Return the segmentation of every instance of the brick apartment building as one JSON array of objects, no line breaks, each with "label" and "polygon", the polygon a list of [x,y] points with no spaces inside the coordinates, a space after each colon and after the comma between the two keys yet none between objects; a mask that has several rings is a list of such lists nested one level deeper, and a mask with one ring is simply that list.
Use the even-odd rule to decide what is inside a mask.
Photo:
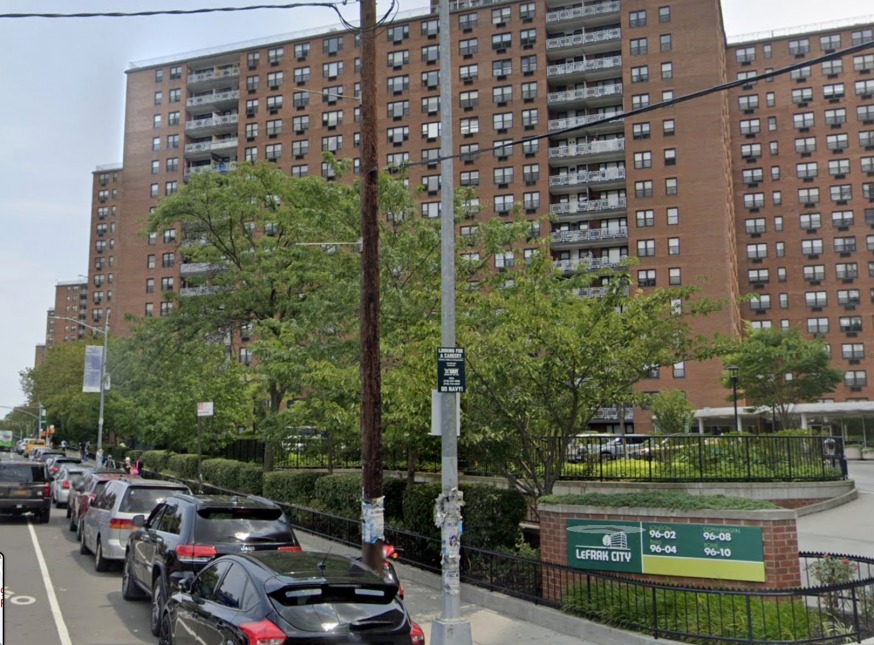
[{"label": "brick apartment building", "polygon": [[[459,1],[452,14],[452,70],[439,71],[437,12],[396,20],[383,29],[377,45],[380,158],[387,165],[426,161],[409,169],[410,186],[423,185],[422,217],[439,215],[439,163],[439,110],[439,82],[452,76],[456,185],[477,188],[480,220],[508,216],[517,204],[532,219],[550,212],[553,255],[559,271],[615,267],[631,255],[640,259],[632,271],[642,289],[698,283],[705,295],[730,301],[721,313],[705,321],[706,331],[737,335],[747,319],[757,326],[795,326],[825,336],[836,366],[847,371],[847,380],[833,394],[836,401],[871,398],[865,351],[874,352],[874,260],[874,109],[874,49],[639,115],[605,122],[604,118],[873,40],[871,23],[726,43],[718,0],[631,0],[588,2],[512,0],[499,2]],[[187,292],[186,280],[202,268],[180,262],[176,230],[141,235],[150,210],[181,187],[191,173],[232,169],[237,162],[270,160],[292,176],[331,175],[321,151],[359,161],[360,48],[355,33],[327,30],[135,64],[128,72],[123,164],[94,172],[94,202],[89,270],[89,324],[99,324],[111,306],[114,333],[124,333],[123,315],[159,316],[172,308],[163,291]],[[697,407],[725,406],[726,391],[718,384],[719,362],[660,367],[644,385],[644,390],[685,389]],[[496,257],[497,268],[525,260],[525,248]],[[736,296],[756,294],[751,302],[736,306]],[[476,222],[466,221],[458,232],[468,235]],[[586,296],[599,296],[597,283]]]}]

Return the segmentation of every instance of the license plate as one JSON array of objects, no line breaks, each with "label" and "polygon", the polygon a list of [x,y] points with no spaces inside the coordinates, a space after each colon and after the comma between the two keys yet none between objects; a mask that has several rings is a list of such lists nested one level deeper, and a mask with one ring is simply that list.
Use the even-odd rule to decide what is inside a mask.
[{"label": "license plate", "polygon": [[13,497],[28,497],[30,492],[29,490],[24,490],[18,489],[20,490],[15,490],[13,493]]}]

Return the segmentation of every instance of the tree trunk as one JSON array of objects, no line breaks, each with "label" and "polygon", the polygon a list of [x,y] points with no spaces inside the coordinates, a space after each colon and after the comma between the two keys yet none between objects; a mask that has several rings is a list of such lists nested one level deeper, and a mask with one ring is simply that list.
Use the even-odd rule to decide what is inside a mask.
[{"label": "tree trunk", "polygon": [[419,459],[419,451],[415,448],[409,448],[408,451],[407,464],[406,481],[408,486],[412,486],[415,482],[415,475]]}]

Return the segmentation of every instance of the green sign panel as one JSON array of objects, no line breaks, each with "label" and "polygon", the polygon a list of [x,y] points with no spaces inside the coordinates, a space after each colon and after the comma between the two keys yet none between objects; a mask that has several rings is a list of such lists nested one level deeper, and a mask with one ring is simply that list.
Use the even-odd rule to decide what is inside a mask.
[{"label": "green sign panel", "polygon": [[572,567],[591,570],[765,582],[765,571],[762,531],[761,527],[596,520],[567,520],[568,564]]}]

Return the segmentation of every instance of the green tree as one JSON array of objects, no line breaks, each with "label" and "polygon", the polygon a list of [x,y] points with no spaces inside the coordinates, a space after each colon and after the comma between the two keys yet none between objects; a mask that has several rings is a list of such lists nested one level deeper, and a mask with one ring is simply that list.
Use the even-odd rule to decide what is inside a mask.
[{"label": "green tree", "polygon": [[604,299],[581,298],[578,289],[588,284],[588,277],[581,274],[568,280],[555,271],[545,245],[526,267],[497,278],[500,282],[477,294],[469,313],[459,319],[464,322],[462,340],[468,355],[468,391],[462,440],[477,459],[502,469],[510,482],[532,498],[550,494],[560,475],[571,438],[585,429],[599,407],[635,402],[633,387],[654,367],[710,356],[708,339],[692,334],[689,324],[691,318],[709,313],[717,305],[696,297],[696,290],[690,287],[627,295],[628,275],[615,275]]},{"label": "green tree", "polygon": [[677,434],[686,432],[694,418],[695,409],[688,400],[685,390],[663,390],[651,398],[649,406],[653,414],[653,421],[658,432],[665,433]]},{"label": "green tree", "polygon": [[[815,401],[833,390],[842,380],[844,372],[830,367],[830,358],[826,344],[821,339],[804,337],[796,326],[783,329],[776,328],[755,330],[748,328],[744,337],[732,342],[723,358],[723,366],[733,365],[738,367],[737,395],[746,401],[752,411],[761,408],[769,410],[777,417],[783,428],[791,428],[795,404]],[[726,371],[721,379],[724,387],[731,388],[731,377]],[[726,400],[732,400],[732,394]]]},{"label": "green tree", "polygon": [[285,400],[304,395],[307,363],[350,351],[348,345],[355,342],[357,321],[352,305],[358,301],[357,276],[360,264],[353,249],[324,244],[331,241],[350,242],[359,238],[359,197],[353,186],[340,182],[327,182],[318,177],[290,178],[272,164],[243,165],[231,174],[198,173],[180,192],[162,202],[149,221],[152,232],[179,224],[183,232],[180,251],[186,262],[197,263],[208,270],[187,278],[187,286],[200,289],[187,298],[173,317],[177,332],[188,336],[210,334],[229,341],[235,356],[244,337],[250,339],[246,346],[253,356],[248,381],[259,390],[256,396],[268,406],[256,405],[258,432],[266,441],[265,470],[273,469],[274,449],[287,430],[278,414]]}]

